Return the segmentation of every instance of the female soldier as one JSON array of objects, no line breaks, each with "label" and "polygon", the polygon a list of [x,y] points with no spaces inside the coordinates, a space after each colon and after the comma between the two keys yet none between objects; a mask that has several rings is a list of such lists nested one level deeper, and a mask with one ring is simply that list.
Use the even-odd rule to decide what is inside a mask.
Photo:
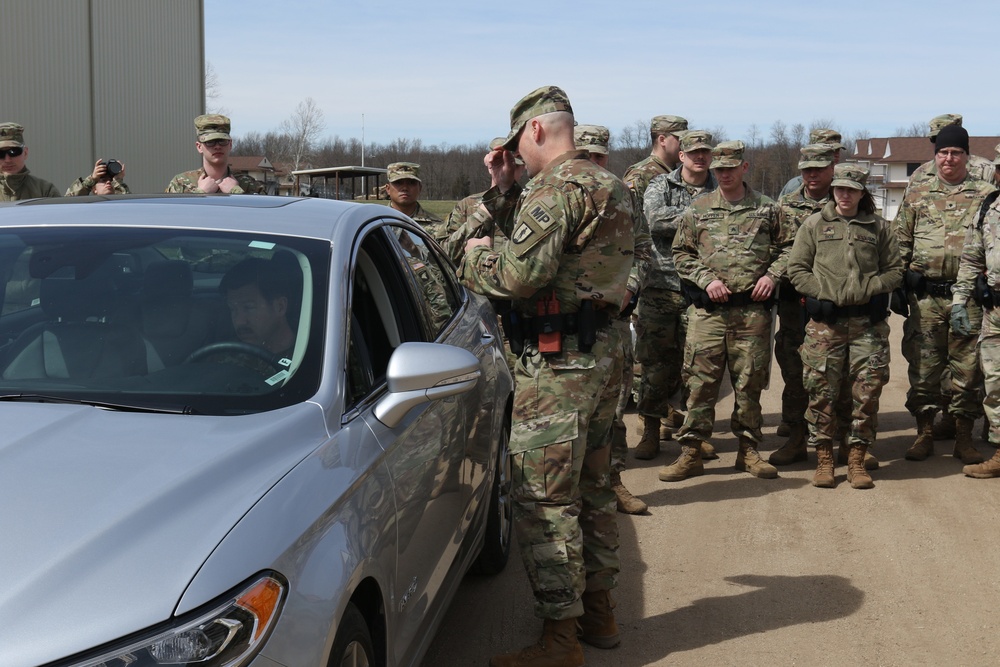
[{"label": "female soldier", "polygon": [[885,220],[875,212],[875,202],[865,186],[869,172],[855,163],[836,164],[832,187],[834,199],[804,221],[796,236],[789,262],[788,275],[796,290],[805,296],[808,321],[801,350],[804,385],[810,397],[806,415],[812,444],[816,447],[818,464],[812,485],[827,488],[835,487],[833,445],[837,430],[836,399],[843,385],[852,395],[852,415],[841,415],[850,420],[847,478],[853,488],[873,488],[873,481],[863,465],[865,453],[876,437],[878,403],[881,391],[889,376],[889,327],[886,319],[890,293],[901,285],[903,272],[896,236]]}]

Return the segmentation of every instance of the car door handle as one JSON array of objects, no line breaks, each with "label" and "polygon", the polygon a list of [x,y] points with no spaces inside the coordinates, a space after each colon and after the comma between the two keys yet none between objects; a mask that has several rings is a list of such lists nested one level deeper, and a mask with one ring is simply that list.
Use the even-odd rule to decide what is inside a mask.
[{"label": "car door handle", "polygon": [[485,344],[492,343],[495,337],[485,326],[482,326],[481,333],[481,341]]}]

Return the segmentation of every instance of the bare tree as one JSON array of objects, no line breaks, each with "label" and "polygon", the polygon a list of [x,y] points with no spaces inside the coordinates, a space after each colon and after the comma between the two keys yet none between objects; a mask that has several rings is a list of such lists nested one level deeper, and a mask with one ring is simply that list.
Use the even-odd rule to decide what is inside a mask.
[{"label": "bare tree", "polygon": [[280,128],[282,132],[290,138],[289,157],[294,170],[298,170],[302,164],[310,158],[314,147],[325,127],[324,114],[313,98],[309,97],[297,105],[291,117],[283,122]]},{"label": "bare tree", "polygon": [[214,67],[211,62],[206,61],[205,76],[204,83],[205,87],[206,113],[227,114],[228,110],[218,104],[221,99],[221,87],[218,75]]},{"label": "bare tree", "polygon": [[928,131],[927,123],[915,122],[907,127],[897,127],[895,134],[896,136],[905,137],[923,137],[927,135]]}]

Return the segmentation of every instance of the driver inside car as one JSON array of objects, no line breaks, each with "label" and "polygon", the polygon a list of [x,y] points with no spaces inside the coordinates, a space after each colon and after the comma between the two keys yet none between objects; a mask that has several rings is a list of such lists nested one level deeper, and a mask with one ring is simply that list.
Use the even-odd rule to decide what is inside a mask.
[{"label": "driver inside car", "polygon": [[276,359],[291,359],[296,337],[292,324],[293,296],[296,285],[291,273],[277,259],[249,258],[240,262],[227,272],[220,283],[220,290],[227,304],[235,332],[240,341],[266,350],[274,354]]}]

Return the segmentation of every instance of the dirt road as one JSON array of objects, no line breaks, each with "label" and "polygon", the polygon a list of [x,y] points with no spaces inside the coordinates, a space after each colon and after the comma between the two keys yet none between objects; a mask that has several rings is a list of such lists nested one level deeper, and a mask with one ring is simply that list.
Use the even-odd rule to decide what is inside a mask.
[{"label": "dirt road", "polygon": [[[997,521],[1000,480],[974,480],[961,475],[961,462],[951,457],[951,442],[937,442],[935,456],[922,463],[902,458],[914,435],[914,422],[905,410],[906,368],[899,345],[902,320],[893,315],[891,380],[882,396],[879,440],[874,452],[883,464],[874,474],[875,490],[853,490],[845,480],[845,468],[838,465],[836,489],[817,489],[810,485],[815,459],[781,469],[779,480],[759,480],[734,470],[736,441],[729,431],[732,393],[720,401],[713,439],[722,459],[706,463],[706,475],[670,485],[657,480],[657,470],[680,452],[672,441],[655,461],[629,461],[624,483],[651,506],[648,516],[619,516],[622,570],[615,596],[623,644],[612,651],[584,646],[588,666],[637,667],[647,665],[994,665],[1000,662],[1000,528]],[[531,613],[531,595],[519,557],[514,553],[506,572],[494,578],[467,577],[423,664],[427,667],[486,665],[490,656],[534,642],[542,625]],[[773,433],[780,419],[780,375],[775,366],[770,389],[764,393],[765,456],[784,442]],[[630,446],[638,442],[636,416],[628,415]],[[996,450],[977,441],[978,448],[988,458]]]}]

